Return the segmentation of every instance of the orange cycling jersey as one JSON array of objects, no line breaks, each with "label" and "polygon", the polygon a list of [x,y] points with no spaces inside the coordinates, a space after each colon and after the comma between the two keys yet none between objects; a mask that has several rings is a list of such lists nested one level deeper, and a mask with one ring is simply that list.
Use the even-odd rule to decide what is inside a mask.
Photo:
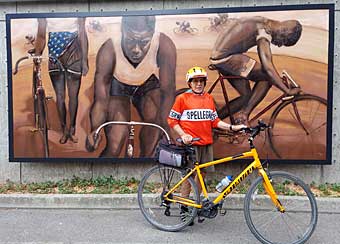
[{"label": "orange cycling jersey", "polygon": [[188,91],[176,97],[175,102],[170,112],[168,119],[168,123],[172,129],[178,123],[185,133],[190,134],[194,138],[200,138],[200,140],[193,143],[195,145],[207,145],[212,144],[213,140],[212,135],[212,128],[217,127],[217,124],[220,120],[217,114],[212,96],[208,93],[196,94],[191,91],[193,90],[188,90]]}]

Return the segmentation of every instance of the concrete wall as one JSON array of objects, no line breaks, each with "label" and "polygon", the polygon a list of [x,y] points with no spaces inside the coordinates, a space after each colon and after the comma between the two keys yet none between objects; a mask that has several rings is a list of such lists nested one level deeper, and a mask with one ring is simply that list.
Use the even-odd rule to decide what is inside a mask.
[{"label": "concrete wall", "polygon": [[[337,109],[340,103],[340,87],[339,83],[340,73],[340,61],[339,57],[340,45],[340,34],[339,30],[340,16],[340,5],[339,1],[330,1],[312,0],[308,1],[298,0],[238,0],[231,1],[223,0],[205,0],[175,1],[165,0],[161,1],[155,0],[114,1],[104,0],[82,0],[64,1],[52,0],[30,1],[26,0],[18,1],[6,1],[0,0],[0,103],[0,183],[4,182],[9,179],[16,182],[36,182],[50,180],[58,180],[74,176],[89,178],[104,175],[113,175],[114,177],[133,176],[139,178],[151,164],[125,164],[109,163],[101,164],[89,162],[85,163],[8,163],[8,102],[7,79],[5,13],[53,12],[88,12],[113,11],[179,9],[190,8],[233,7],[256,6],[282,5],[297,4],[335,3],[335,37],[333,103],[333,138],[332,165],[323,166],[315,165],[277,165],[272,168],[290,171],[300,176],[308,182],[314,181],[318,183],[327,182],[340,182],[340,129],[338,125],[340,124],[340,110]],[[239,170],[240,166],[235,166],[232,168],[224,169],[218,168],[222,171],[235,172]]]}]

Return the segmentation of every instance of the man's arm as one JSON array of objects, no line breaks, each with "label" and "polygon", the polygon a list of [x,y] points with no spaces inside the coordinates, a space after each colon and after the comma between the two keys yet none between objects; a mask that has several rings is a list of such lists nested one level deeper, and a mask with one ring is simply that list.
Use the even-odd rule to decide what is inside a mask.
[{"label": "man's arm", "polygon": [[159,109],[160,114],[161,118],[161,124],[168,132],[169,128],[166,121],[172,106],[175,98],[176,84],[175,74],[176,70],[176,48],[174,44],[171,39],[167,36],[161,32],[160,37],[160,41],[158,54],[157,59],[159,66],[159,76],[161,96],[161,103]]},{"label": "man's arm", "polygon": [[114,50],[111,39],[110,39],[104,43],[99,50],[96,59],[96,68],[94,80],[94,98],[90,113],[91,130],[94,130],[106,120],[106,115],[110,94],[110,84],[112,79],[115,62],[115,57]]},{"label": "man's arm", "polygon": [[35,44],[34,49],[35,47],[35,55],[40,55],[43,53],[46,43],[46,32],[47,22],[45,18],[38,18],[38,28],[36,36]]},{"label": "man's arm", "polygon": [[180,136],[184,144],[190,144],[192,141],[193,137],[189,134],[185,133],[184,131],[179,124],[176,124],[173,128],[176,133]]},{"label": "man's arm", "polygon": [[223,121],[219,121],[217,124],[217,127],[220,129],[233,131],[237,131],[242,129],[243,128],[247,128],[247,126],[242,124],[236,125],[232,125],[227,123]]},{"label": "man's arm", "polygon": [[78,18],[79,34],[79,39],[82,52],[82,75],[85,76],[88,72],[88,40],[86,32],[85,25],[86,18]]},{"label": "man's arm", "polygon": [[289,95],[293,95],[297,93],[295,90],[290,90],[283,84],[282,80],[277,71],[273,63],[272,59],[272,55],[270,47],[270,43],[266,38],[262,38],[257,41],[257,48],[259,57],[264,71],[270,78],[270,82],[282,91]]},{"label": "man's arm", "polygon": [[98,52],[96,59],[96,68],[94,80],[94,98],[93,103],[90,110],[90,119],[91,133],[87,136],[86,147],[88,151],[92,151],[98,147],[99,140],[93,140],[96,138],[93,138],[95,131],[100,125],[106,121],[106,117],[110,95],[110,86],[114,68],[115,66],[115,55],[113,45],[111,39],[109,39],[102,45]]}]

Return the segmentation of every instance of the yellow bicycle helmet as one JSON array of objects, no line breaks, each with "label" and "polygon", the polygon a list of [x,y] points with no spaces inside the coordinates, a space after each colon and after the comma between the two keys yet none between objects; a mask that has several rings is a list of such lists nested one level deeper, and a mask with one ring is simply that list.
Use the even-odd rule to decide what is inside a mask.
[{"label": "yellow bicycle helmet", "polygon": [[202,77],[207,79],[207,72],[205,71],[206,70],[200,67],[196,66],[191,68],[190,68],[187,73],[186,76],[186,81],[189,82],[194,78],[198,78]]}]

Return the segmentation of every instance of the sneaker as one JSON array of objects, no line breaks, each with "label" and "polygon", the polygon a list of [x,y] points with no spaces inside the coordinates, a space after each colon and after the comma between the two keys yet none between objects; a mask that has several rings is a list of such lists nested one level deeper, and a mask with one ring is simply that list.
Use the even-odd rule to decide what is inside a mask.
[{"label": "sneaker", "polygon": [[[182,222],[186,222],[186,219],[189,213],[189,210],[187,206],[183,206],[183,204],[180,208],[180,217],[182,221]],[[194,220],[193,220],[187,225],[189,226],[193,226],[194,224]]]}]

